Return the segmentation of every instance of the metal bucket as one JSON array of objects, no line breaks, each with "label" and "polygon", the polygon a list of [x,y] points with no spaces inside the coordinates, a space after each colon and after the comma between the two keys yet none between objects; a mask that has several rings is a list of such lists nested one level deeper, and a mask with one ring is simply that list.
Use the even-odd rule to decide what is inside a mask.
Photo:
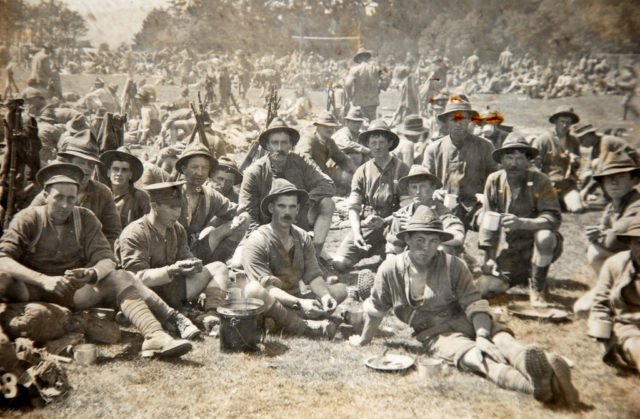
[{"label": "metal bucket", "polygon": [[264,333],[263,317],[264,305],[262,300],[250,298],[242,298],[240,299],[232,299],[225,302],[216,309],[220,316],[220,349],[224,352],[231,352],[252,351],[259,350],[258,345],[262,340]]}]

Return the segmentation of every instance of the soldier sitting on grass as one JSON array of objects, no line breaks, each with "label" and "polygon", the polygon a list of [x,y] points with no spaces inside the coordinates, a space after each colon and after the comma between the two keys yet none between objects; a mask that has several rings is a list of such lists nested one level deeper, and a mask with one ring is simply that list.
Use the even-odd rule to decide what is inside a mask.
[{"label": "soldier sitting on grass", "polygon": [[408,245],[408,250],[398,255],[391,255],[383,263],[378,270],[370,297],[364,302],[365,322],[362,334],[352,336],[349,341],[353,346],[367,345],[372,339],[386,313],[392,310],[396,317],[413,328],[415,338],[422,343],[427,352],[450,363],[463,370],[468,370],[486,377],[501,387],[533,395],[535,399],[544,402],[554,399],[561,400],[571,405],[578,402],[578,394],[571,381],[569,368],[563,358],[554,354],[548,355],[535,345],[526,347],[514,339],[513,333],[505,324],[492,319],[487,301],[481,298],[480,294],[473,284],[471,273],[462,260],[439,250],[440,244],[452,239],[452,235],[444,231],[436,213],[425,206],[420,206],[413,215],[405,228],[399,235]]},{"label": "soldier sitting on grass", "polygon": [[[123,270],[116,270],[116,262],[110,245],[101,230],[101,224],[94,214],[86,208],[76,206],[81,181],[84,175],[82,169],[72,164],[56,163],[41,169],[36,177],[43,187],[44,205],[27,208],[16,215],[0,240],[0,297],[5,296],[14,301],[42,301],[55,303],[74,309],[83,309],[95,306],[117,306],[125,316],[145,337],[141,351],[142,357],[157,355],[171,357],[183,355],[192,349],[191,342],[176,340],[166,333],[141,296],[133,275]],[[85,299],[79,297],[75,291],[85,284],[92,284],[88,288],[93,295]]]}]

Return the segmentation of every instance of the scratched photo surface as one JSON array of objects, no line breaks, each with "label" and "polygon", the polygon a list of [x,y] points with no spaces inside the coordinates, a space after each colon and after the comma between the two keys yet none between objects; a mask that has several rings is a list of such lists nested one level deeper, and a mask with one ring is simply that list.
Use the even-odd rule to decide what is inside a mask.
[{"label": "scratched photo surface", "polygon": [[[449,133],[437,117],[445,108],[468,103],[475,112],[459,111],[453,118],[466,118],[465,129],[499,147],[512,132],[534,146],[555,131],[557,116],[578,115],[582,129],[616,137],[632,151],[640,145],[640,3],[609,0],[47,0],[0,0],[0,80],[4,128],[0,174],[1,224],[6,236],[11,221],[34,199],[46,202],[32,173],[55,160],[66,138],[90,130],[101,152],[123,146],[145,167],[137,187],[148,185],[149,165],[167,170],[154,181],[177,180],[176,162],[189,143],[203,141],[219,162],[233,166],[227,187],[265,152],[257,140],[275,115],[303,137],[294,152],[332,120],[344,128],[358,105],[365,117],[362,132],[377,118],[402,138],[393,154],[409,166],[426,163],[429,144]],[[592,177],[598,155],[585,141],[559,152],[561,181],[572,181],[574,195],[561,204],[562,252],[547,272],[549,310],[531,310],[527,281],[489,299],[491,315],[512,330],[518,342],[564,357],[580,400],[570,406],[557,400],[544,403],[527,394],[502,388],[480,374],[461,370],[452,363],[427,365],[431,359],[410,328],[389,310],[370,344],[361,347],[348,343],[362,331],[365,308],[357,293],[364,277],[373,278],[385,254],[370,252],[339,271],[335,260],[352,228],[350,188],[354,170],[370,158],[355,134],[351,143],[336,141],[340,156],[320,138],[320,150],[305,151],[333,179],[333,214],[326,218],[328,234],[317,260],[326,282],[345,284],[353,303],[332,341],[270,331],[262,335],[262,315],[255,336],[258,351],[232,353],[221,350],[221,338],[229,324],[208,313],[204,289],[183,311],[201,331],[189,352],[177,358],[142,358],[143,334],[120,314],[115,299],[99,301],[88,311],[51,310],[30,324],[4,271],[9,268],[0,261],[0,416],[67,417],[635,417],[640,411],[640,377],[637,369],[603,362],[604,344],[589,336],[588,310],[574,314],[573,305],[599,281],[588,254],[609,197]],[[484,273],[478,225],[463,234],[464,252],[457,252],[478,278]],[[95,183],[110,189],[123,225],[139,218],[118,202],[111,166],[94,170]],[[484,183],[485,173],[474,173],[481,155],[450,165],[457,182]],[[7,139],[29,124],[28,114],[37,122],[40,150],[26,140],[13,157]],[[233,229],[242,221],[232,217],[212,223],[208,230],[186,231],[188,240],[213,243],[218,226]],[[236,234],[216,243],[235,278],[246,278],[231,258],[243,234]],[[454,187],[442,195],[443,205],[462,208],[464,192]],[[354,74],[368,56],[375,95]],[[61,254],[75,246],[74,235],[44,226],[67,240],[48,250]],[[23,125],[11,125],[15,99],[24,96]],[[180,269],[201,271],[204,264],[191,256]],[[418,141],[404,136],[413,121],[422,130]],[[514,264],[530,267],[529,252],[515,253]],[[103,219],[99,223],[111,248],[120,231],[108,233]],[[222,298],[243,294],[237,289],[222,293]],[[49,273],[50,265],[32,267],[35,271]],[[397,193],[398,206],[412,199]],[[303,226],[317,236],[319,226]],[[45,373],[44,360],[56,365]],[[502,229],[501,250],[509,232]],[[71,275],[94,275],[81,269]],[[239,193],[238,182],[227,196]]]}]

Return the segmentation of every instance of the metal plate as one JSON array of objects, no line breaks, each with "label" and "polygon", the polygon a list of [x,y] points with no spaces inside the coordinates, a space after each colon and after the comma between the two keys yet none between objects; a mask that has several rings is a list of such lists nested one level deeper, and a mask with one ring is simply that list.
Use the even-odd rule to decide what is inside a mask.
[{"label": "metal plate", "polygon": [[541,308],[533,307],[527,304],[514,303],[507,306],[507,311],[514,316],[526,319],[531,319],[544,320],[552,322],[562,322],[568,320],[570,313],[567,311],[562,309],[551,307],[545,307]]},{"label": "metal plate", "polygon": [[378,355],[367,358],[364,362],[367,367],[375,370],[392,372],[405,370],[411,367],[415,362],[415,358],[406,355],[396,354],[386,354],[384,355]]}]

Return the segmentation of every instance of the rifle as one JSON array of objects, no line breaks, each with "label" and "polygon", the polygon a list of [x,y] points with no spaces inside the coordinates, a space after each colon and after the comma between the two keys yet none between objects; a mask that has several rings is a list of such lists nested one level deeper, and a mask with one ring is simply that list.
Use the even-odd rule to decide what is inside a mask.
[{"label": "rifle", "polygon": [[[17,140],[23,136],[22,113],[24,103],[23,99],[11,99],[4,105],[9,108],[8,117],[3,120],[4,136],[7,141],[7,152],[4,158],[1,174],[3,186],[2,197],[4,198],[7,171],[9,177],[5,212],[3,222],[3,227],[7,227],[13,215],[15,204],[16,194],[17,161],[18,155]],[[7,163],[7,156],[9,156],[9,160]]]},{"label": "rifle", "polygon": [[[280,105],[281,98],[274,84],[270,84],[269,92],[265,99],[267,111],[266,127],[267,129],[271,122],[277,115]],[[259,145],[257,137],[252,143],[240,167],[241,172],[245,170],[253,161],[258,151]]]},{"label": "rifle", "polygon": [[190,136],[189,144],[194,140],[196,131],[198,133],[200,141],[208,148],[211,149],[210,145],[207,138],[204,124],[205,114],[206,113],[205,106],[202,102],[200,92],[198,92],[199,112],[196,109],[193,103],[190,103],[190,106],[193,113],[196,121],[196,125]]}]

